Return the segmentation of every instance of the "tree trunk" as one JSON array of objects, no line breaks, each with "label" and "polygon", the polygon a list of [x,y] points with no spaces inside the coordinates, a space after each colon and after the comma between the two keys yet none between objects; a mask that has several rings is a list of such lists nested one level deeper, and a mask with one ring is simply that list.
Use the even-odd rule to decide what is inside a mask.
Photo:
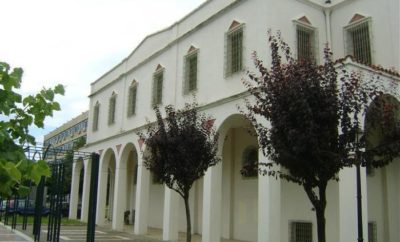
[{"label": "tree trunk", "polygon": [[309,186],[305,185],[303,186],[309,198],[315,209],[317,222],[317,234],[318,242],[326,242],[326,228],[325,230],[326,224],[325,216],[326,200],[326,191],[327,183],[323,183],[321,182],[318,187],[319,196],[317,197],[313,190],[313,188]]},{"label": "tree trunk", "polygon": [[326,240],[326,222],[325,218],[326,198],[326,190],[327,184],[324,183],[319,185],[319,197],[318,204],[319,205],[315,206],[316,210],[317,226],[317,228],[318,242],[325,242]]},{"label": "tree trunk", "polygon": [[186,194],[184,198],[185,204],[186,213],[187,227],[187,242],[191,242],[191,219],[190,215],[189,198],[189,194],[187,194],[187,196]]},{"label": "tree trunk", "polygon": [[324,242],[326,241],[326,237],[325,226],[326,226],[325,219],[325,214],[324,216],[325,209],[318,208],[320,209],[316,209],[317,226],[317,230],[318,242]]}]

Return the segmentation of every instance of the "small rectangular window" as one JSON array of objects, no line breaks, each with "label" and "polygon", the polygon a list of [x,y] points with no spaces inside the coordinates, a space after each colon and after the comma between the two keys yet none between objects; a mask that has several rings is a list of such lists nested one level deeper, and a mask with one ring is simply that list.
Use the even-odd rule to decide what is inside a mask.
[{"label": "small rectangular window", "polygon": [[371,19],[367,18],[363,20],[352,24],[346,27],[345,26],[346,43],[345,41],[346,47],[346,51],[348,55],[351,55],[358,61],[365,64],[371,64],[372,62],[371,40],[370,33],[370,20]]},{"label": "small rectangular window", "polygon": [[290,230],[291,228],[290,235],[290,242],[312,242],[312,223],[310,222],[291,222]]},{"label": "small rectangular window", "polygon": [[164,76],[163,70],[159,70],[161,71],[157,71],[153,76],[153,92],[152,105],[154,106],[162,104],[163,90],[163,74]]},{"label": "small rectangular window", "polygon": [[186,94],[193,91],[197,89],[197,85],[198,61],[198,50],[194,52],[189,54],[185,56],[185,74],[184,93]]},{"label": "small rectangular window", "polygon": [[229,31],[226,35],[226,65],[225,76],[229,76],[237,72],[239,72],[243,70],[243,31],[244,25],[242,24]]},{"label": "small rectangular window", "polygon": [[374,222],[368,222],[368,242],[377,242],[377,234],[376,223]]}]

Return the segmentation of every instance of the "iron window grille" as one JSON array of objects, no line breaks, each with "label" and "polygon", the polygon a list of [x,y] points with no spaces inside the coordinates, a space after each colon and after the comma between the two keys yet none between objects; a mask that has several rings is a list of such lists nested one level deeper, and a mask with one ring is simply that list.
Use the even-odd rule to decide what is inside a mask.
[{"label": "iron window grille", "polygon": [[152,102],[152,106],[156,106],[162,104],[163,92],[163,88],[164,70],[162,69],[157,71],[156,71],[153,76],[153,89]]},{"label": "iron window grille", "polygon": [[290,242],[312,242],[312,223],[310,222],[306,222],[293,221],[290,225]]},{"label": "iron window grille", "polygon": [[316,34],[316,30],[314,27],[310,26],[300,23],[296,23],[296,37],[297,57],[298,61],[302,59],[306,60],[315,61],[316,59],[316,53],[318,53],[317,48]]},{"label": "iron window grille", "polygon": [[93,131],[97,131],[98,129],[99,120],[100,104],[97,102],[94,107],[93,118],[93,124],[92,129]]},{"label": "iron window grille", "polygon": [[110,125],[115,123],[115,119],[116,105],[116,101],[117,95],[114,93],[113,93],[110,98],[109,101],[109,107],[108,120],[108,124]]},{"label": "iron window grille", "polygon": [[371,30],[371,18],[364,18],[357,21],[345,27],[345,45],[346,53],[354,57],[358,61],[365,64],[372,64]]},{"label": "iron window grille", "polygon": [[128,117],[133,116],[136,112],[136,108],[137,90],[137,83],[135,80],[131,85],[129,89],[128,100],[128,109],[127,111]]},{"label": "iron window grille", "polygon": [[244,46],[243,48],[244,30],[244,24],[240,24],[234,27],[227,32],[225,37],[226,41],[226,45],[225,70],[225,78],[232,75],[243,70],[243,52]]},{"label": "iron window grille", "polygon": [[184,72],[185,76],[184,81],[184,94],[187,94],[193,91],[197,90],[198,74],[198,50],[194,50],[185,56],[185,59],[184,64],[185,62]]},{"label": "iron window grille", "polygon": [[242,168],[240,172],[242,176],[247,178],[256,177],[258,176],[258,151],[257,147],[253,146],[249,146],[243,151],[242,160]]}]

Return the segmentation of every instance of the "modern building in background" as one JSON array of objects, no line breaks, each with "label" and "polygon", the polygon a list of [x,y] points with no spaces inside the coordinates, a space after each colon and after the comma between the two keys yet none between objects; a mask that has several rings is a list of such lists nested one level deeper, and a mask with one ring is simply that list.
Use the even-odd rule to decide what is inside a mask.
[{"label": "modern building in background", "polygon": [[57,128],[44,136],[44,147],[51,146],[51,148],[56,148],[64,150],[70,150],[73,148],[73,144],[80,139],[86,140],[87,138],[88,115],[88,111],[86,111]]},{"label": "modern building in background", "polygon": [[[191,191],[190,202],[192,218],[192,232],[201,235],[203,242],[217,242],[223,239],[266,242],[317,241],[317,224],[312,206],[301,186],[266,176],[241,172],[258,153],[258,162],[270,162],[258,149],[257,139],[249,134],[248,129],[251,125],[238,110],[237,106],[244,106],[244,101],[248,94],[240,79],[246,77],[246,70],[255,70],[251,57],[254,50],[267,66],[271,61],[267,40],[267,30],[279,31],[297,58],[315,58],[316,63],[323,63],[323,48],[328,42],[336,59],[343,58],[346,69],[360,73],[365,77],[378,76],[383,83],[400,83],[400,76],[395,70],[400,68],[399,0],[209,0],[169,27],[146,37],[133,52],[120,63],[91,84],[91,88],[86,151],[100,153],[100,168],[98,184],[96,224],[103,225],[110,220],[113,230],[122,230],[124,226],[124,212],[135,210],[134,234],[146,234],[149,228],[157,228],[162,230],[164,240],[177,240],[178,231],[186,231],[184,204],[175,192],[151,179],[151,173],[143,166],[142,153],[147,151],[136,133],[144,130],[149,121],[155,121],[153,105],[183,107],[185,102],[192,102],[194,93],[202,111],[215,117],[214,124],[220,135],[218,153],[222,159],[221,163],[209,169],[204,178],[195,183]],[[361,175],[364,241],[400,242],[400,159],[386,167],[367,173],[364,167]],[[344,168],[338,175],[340,182],[329,182],[327,193],[326,224],[327,242],[357,241],[356,173],[354,168]],[[78,203],[78,190],[83,189],[81,220],[86,221],[88,213],[88,199],[91,169],[90,159],[74,163],[72,180],[70,218],[76,218]],[[73,135],[61,129],[46,137],[49,142],[67,145],[67,138]],[[81,172],[84,176],[83,188],[78,185]],[[379,135],[374,134],[371,143],[377,142]],[[394,103],[398,104],[399,100],[394,97]],[[364,122],[369,123],[367,115]]]}]

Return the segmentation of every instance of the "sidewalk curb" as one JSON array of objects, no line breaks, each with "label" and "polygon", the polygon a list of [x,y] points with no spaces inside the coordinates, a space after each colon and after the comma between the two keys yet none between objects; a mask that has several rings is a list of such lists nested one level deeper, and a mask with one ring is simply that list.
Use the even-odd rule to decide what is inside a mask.
[{"label": "sidewalk curb", "polygon": [[6,225],[2,222],[0,222],[0,226],[2,226],[8,230],[9,230],[13,232],[17,235],[25,239],[30,242],[34,242],[34,240],[32,238],[25,234],[15,229],[16,230],[11,229],[11,227],[7,225]]}]

